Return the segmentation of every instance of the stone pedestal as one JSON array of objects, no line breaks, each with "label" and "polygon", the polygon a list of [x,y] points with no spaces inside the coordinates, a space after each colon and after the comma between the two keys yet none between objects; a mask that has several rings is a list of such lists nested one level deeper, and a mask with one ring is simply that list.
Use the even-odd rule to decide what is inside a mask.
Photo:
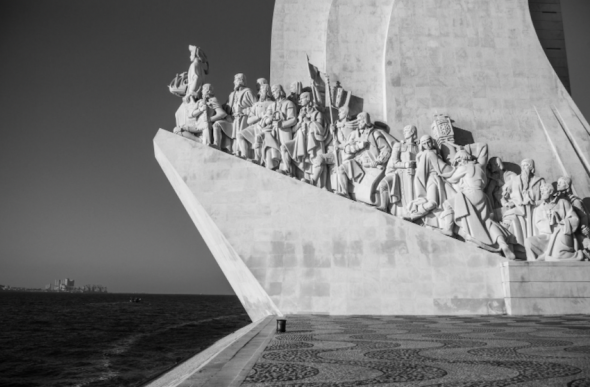
[{"label": "stone pedestal", "polygon": [[590,264],[586,262],[503,262],[502,267],[502,274],[507,313],[512,315],[585,314],[590,313]]}]

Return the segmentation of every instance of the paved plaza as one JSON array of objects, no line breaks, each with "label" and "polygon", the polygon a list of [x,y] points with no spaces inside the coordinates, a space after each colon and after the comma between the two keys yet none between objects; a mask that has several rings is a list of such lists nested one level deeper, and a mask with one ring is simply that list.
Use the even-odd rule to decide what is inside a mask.
[{"label": "paved plaza", "polygon": [[[315,316],[289,316],[286,333],[271,334],[241,385],[246,387],[279,386],[304,386],[308,387],[333,386],[479,386],[590,386],[590,316],[483,316],[479,317],[383,316],[376,317],[366,316]],[[274,329],[270,323],[265,330]]]}]

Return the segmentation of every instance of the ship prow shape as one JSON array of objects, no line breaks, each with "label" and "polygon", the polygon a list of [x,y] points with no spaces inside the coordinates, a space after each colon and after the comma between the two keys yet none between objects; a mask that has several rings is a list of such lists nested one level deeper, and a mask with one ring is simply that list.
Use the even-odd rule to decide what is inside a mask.
[{"label": "ship prow shape", "polygon": [[160,130],[154,140],[156,157],[238,297],[253,320],[272,314],[386,315],[415,314],[439,315],[444,314],[493,314],[506,313],[501,266],[507,261],[500,256],[376,210],[364,204],[346,199],[191,140]]}]

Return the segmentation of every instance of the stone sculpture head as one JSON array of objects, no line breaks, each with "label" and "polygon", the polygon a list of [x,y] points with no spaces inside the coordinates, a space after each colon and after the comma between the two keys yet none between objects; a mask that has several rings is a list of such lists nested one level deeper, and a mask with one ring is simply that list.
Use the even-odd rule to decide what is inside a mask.
[{"label": "stone sculpture head", "polygon": [[535,170],[534,161],[531,159],[523,159],[521,163],[521,175],[524,175],[528,177],[534,175]]},{"label": "stone sculpture head", "polygon": [[310,105],[311,99],[311,93],[309,92],[303,92],[300,96],[299,105],[303,107],[306,106]]},{"label": "stone sculpture head", "polygon": [[239,73],[234,76],[234,90],[239,90],[240,87],[245,87],[247,83],[247,81],[246,77],[243,73]]},{"label": "stone sculpture head", "polygon": [[404,139],[412,142],[415,143],[417,139],[417,128],[412,125],[408,125],[403,128]]},{"label": "stone sculpture head", "polygon": [[260,94],[261,86],[265,84],[268,85],[268,81],[264,78],[258,78],[256,82],[257,92],[259,96]]},{"label": "stone sculpture head", "polygon": [[206,98],[213,95],[214,94],[214,90],[212,85],[208,83],[204,83],[202,87],[202,92],[203,98]]},{"label": "stone sculpture head", "polygon": [[540,187],[540,191],[542,200],[547,201],[550,199],[554,192],[554,190],[553,185],[549,183],[543,182]]},{"label": "stone sculpture head", "polygon": [[285,98],[286,95],[282,85],[278,84],[274,84],[271,89],[272,95],[275,100],[279,100],[283,98]]},{"label": "stone sculpture head", "polygon": [[272,100],[270,99],[272,99],[271,88],[270,90],[270,85],[266,84],[261,84],[260,87],[259,93],[260,101]]},{"label": "stone sculpture head", "polygon": [[343,106],[339,108],[338,113],[338,119],[342,121],[343,121],[349,118],[349,107],[347,106]]},{"label": "stone sculpture head", "polygon": [[430,150],[434,149],[434,142],[431,136],[429,135],[423,135],[420,139],[420,149],[423,150]]},{"label": "stone sculpture head", "polygon": [[191,63],[197,61],[201,63],[207,64],[205,71],[204,69],[205,74],[208,74],[208,61],[207,57],[205,53],[201,48],[197,46],[189,45],[190,59]]},{"label": "stone sculpture head", "polygon": [[571,187],[572,181],[571,177],[567,176],[562,176],[558,179],[557,184],[557,190],[560,192],[570,193],[571,191]]},{"label": "stone sculpture head", "polygon": [[293,94],[299,94],[300,92],[300,82],[296,81],[295,81],[290,84],[290,93]]},{"label": "stone sculpture head", "polygon": [[473,157],[466,151],[462,149],[458,151],[457,152],[454,157],[454,164],[457,165],[465,165],[472,161],[473,161]]},{"label": "stone sculpture head", "polygon": [[358,123],[359,128],[362,129],[369,128],[372,126],[370,117],[369,113],[365,112],[360,112],[357,117]]}]

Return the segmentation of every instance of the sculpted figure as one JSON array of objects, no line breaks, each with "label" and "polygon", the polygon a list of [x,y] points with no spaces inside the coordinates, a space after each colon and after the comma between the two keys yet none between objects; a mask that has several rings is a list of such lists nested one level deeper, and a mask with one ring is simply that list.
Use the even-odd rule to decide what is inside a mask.
[{"label": "sculpted figure", "polygon": [[259,100],[251,107],[247,122],[249,126],[241,131],[237,136],[242,154],[248,155],[249,143],[255,153],[255,157],[254,161],[259,164],[263,161],[262,156],[262,149],[264,142],[265,133],[263,130],[265,122],[263,120],[267,112],[268,107],[273,103],[269,84],[261,84],[259,92]]},{"label": "sculpted figure", "polygon": [[590,257],[590,237],[589,218],[588,213],[582,201],[578,196],[574,195],[571,187],[572,181],[569,176],[561,176],[557,182],[557,195],[566,200],[570,203],[579,219],[579,226],[575,234],[579,247],[584,249],[584,254],[587,258]]},{"label": "sculpted figure", "polygon": [[453,158],[457,166],[452,173],[444,177],[447,182],[456,186],[457,190],[456,194],[444,203],[444,210],[440,217],[443,225],[443,234],[453,236],[453,226],[457,224],[461,236],[483,248],[492,251],[502,251],[505,257],[512,260],[516,258],[508,245],[507,240],[509,233],[498,223],[494,221],[492,208],[489,198],[484,191],[487,181],[485,166],[480,164],[465,150],[458,150]]},{"label": "sculpted figure", "polygon": [[534,235],[533,214],[533,210],[536,204],[540,201],[541,197],[540,188],[545,179],[534,175],[534,161],[530,159],[524,159],[521,163],[521,174],[510,179],[510,186],[509,190],[510,194],[509,200],[505,201],[505,206],[510,212],[515,218],[513,233],[517,239],[518,243],[523,245],[526,238]]},{"label": "sculpted figure", "polygon": [[533,222],[538,231],[537,235],[528,237],[525,241],[526,256],[528,261],[579,261],[584,259],[584,255],[582,251],[578,249],[578,244],[574,234],[579,224],[579,219],[574,209],[568,200],[552,195],[554,191],[552,185],[542,182],[540,187],[541,203],[534,209],[533,218]]},{"label": "sculpted figure", "polygon": [[426,225],[434,227],[440,227],[436,216],[430,215],[436,210],[442,210],[442,205],[448,197],[455,193],[453,188],[449,186],[442,180],[441,176],[452,171],[452,167],[444,162],[438,153],[433,139],[430,135],[425,135],[420,138],[419,148],[419,152],[416,157],[416,173],[414,177],[414,199],[407,206],[407,214],[402,217],[407,220],[413,221],[423,218]]},{"label": "sculpted figure", "polygon": [[290,176],[295,176],[294,166],[304,173],[302,180],[314,185],[318,183],[324,166],[325,143],[329,135],[329,132],[324,124],[322,113],[314,106],[311,100],[311,96],[309,92],[305,92],[301,94],[301,109],[299,113],[295,130],[294,139],[286,142],[281,145],[282,167],[282,172]]},{"label": "sculpted figure", "polygon": [[240,73],[235,75],[234,80],[234,90],[230,93],[228,101],[224,107],[230,118],[225,121],[221,121],[213,125],[213,131],[214,137],[219,144],[221,142],[229,144],[228,151],[236,156],[247,157],[249,154],[242,154],[236,140],[238,133],[248,126],[247,121],[250,109],[256,101],[250,89],[246,87],[246,76]]},{"label": "sculpted figure", "polygon": [[213,124],[222,120],[227,116],[220,103],[214,95],[212,85],[207,83],[202,86],[202,98],[197,101],[194,109],[191,113],[191,118],[195,120],[195,124],[184,126],[180,128],[175,128],[174,132],[183,136],[203,143],[207,145],[211,145],[219,149],[219,144],[215,142],[211,132]]},{"label": "sculpted figure", "polygon": [[486,166],[488,181],[485,191],[489,198],[494,209],[503,206],[503,188],[505,184],[507,184],[512,177],[517,175],[513,172],[505,170],[502,160],[498,157],[491,157]]},{"label": "sculpted figure", "polygon": [[275,102],[270,103],[263,118],[260,123],[262,131],[263,139],[260,150],[262,159],[266,167],[272,170],[276,170],[279,166],[281,159],[280,148],[282,144],[292,140],[292,132],[294,127],[297,122],[297,113],[295,105],[290,101],[286,97],[285,91],[281,85],[276,84],[271,87],[272,96]]},{"label": "sculpted figure", "polygon": [[257,100],[261,99],[260,98],[261,93],[261,89],[262,85],[269,85],[270,87],[268,80],[267,80],[264,78],[258,78],[256,82],[257,94]]},{"label": "sculpted figure", "polygon": [[344,144],[343,155],[343,160],[338,171],[338,187],[336,193],[342,196],[350,198],[350,194],[348,189],[350,184],[354,186],[362,184],[363,179],[368,171],[372,169],[378,169],[382,172],[391,154],[391,147],[381,132],[375,128],[371,121],[369,114],[365,112],[360,112],[357,118],[357,128],[353,130],[348,139]]},{"label": "sculpted figure", "polygon": [[329,125],[331,135],[327,142],[325,162],[328,170],[328,175],[330,178],[331,191],[338,187],[337,180],[337,171],[335,166],[340,166],[344,160],[350,159],[352,155],[344,153],[344,147],[350,135],[356,127],[357,121],[350,118],[348,106],[343,106],[338,109],[338,116],[337,120]]},{"label": "sculpted figure", "polygon": [[286,98],[295,104],[294,105],[298,108],[297,109],[299,108],[300,96],[302,92],[302,83],[298,81],[295,81],[290,84],[289,92],[289,96]]},{"label": "sculpted figure", "polygon": [[209,65],[206,54],[198,46],[189,45],[190,56],[191,64],[188,70],[187,79],[188,77],[188,86],[183,101],[188,104],[192,100],[196,100],[200,98],[201,89],[204,82],[204,77],[209,71]]},{"label": "sculpted figure", "polygon": [[404,140],[393,145],[391,156],[387,164],[385,176],[378,186],[378,190],[381,198],[380,206],[376,208],[389,213],[389,206],[392,205],[391,212],[394,215],[401,216],[405,215],[407,206],[414,198],[414,177],[416,170],[416,157],[418,152],[417,135],[417,130],[415,126],[408,125],[403,129],[404,136]]}]

